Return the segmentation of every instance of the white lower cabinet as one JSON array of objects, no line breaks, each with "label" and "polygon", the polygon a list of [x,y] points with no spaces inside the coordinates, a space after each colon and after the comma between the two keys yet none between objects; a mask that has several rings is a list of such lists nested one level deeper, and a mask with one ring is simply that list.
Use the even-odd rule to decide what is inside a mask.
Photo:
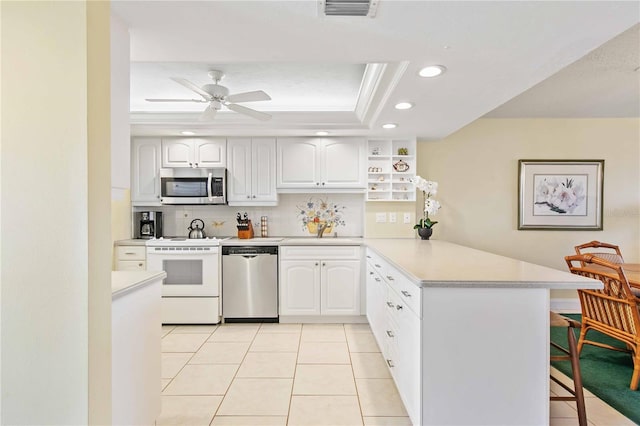
[{"label": "white lower cabinet", "polygon": [[360,271],[361,263],[359,246],[338,246],[326,247],[304,246],[283,246],[280,252],[280,279],[279,283],[280,300],[279,309],[280,315],[360,315]]},{"label": "white lower cabinet", "polygon": [[143,245],[120,245],[116,247],[116,253],[115,270],[120,271],[142,271],[146,270],[146,247]]},{"label": "white lower cabinet", "polygon": [[421,341],[421,318],[420,289],[409,281],[398,271],[374,253],[367,250],[367,277],[366,281],[367,309],[367,318],[410,418],[414,425],[420,425],[422,419],[421,406],[422,384],[421,357],[422,350]]}]

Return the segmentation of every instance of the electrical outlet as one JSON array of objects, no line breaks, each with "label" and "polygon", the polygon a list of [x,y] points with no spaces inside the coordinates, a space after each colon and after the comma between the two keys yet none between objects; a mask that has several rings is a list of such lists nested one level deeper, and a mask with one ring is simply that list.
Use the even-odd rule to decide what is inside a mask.
[{"label": "electrical outlet", "polygon": [[408,224],[411,223],[411,213],[407,212],[405,212],[403,216],[403,222],[404,224]]},{"label": "electrical outlet", "polygon": [[396,212],[390,212],[389,215],[389,222],[392,223],[396,223],[397,221],[397,217]]},{"label": "electrical outlet", "polygon": [[376,223],[386,223],[387,220],[385,211],[381,213],[376,213]]}]

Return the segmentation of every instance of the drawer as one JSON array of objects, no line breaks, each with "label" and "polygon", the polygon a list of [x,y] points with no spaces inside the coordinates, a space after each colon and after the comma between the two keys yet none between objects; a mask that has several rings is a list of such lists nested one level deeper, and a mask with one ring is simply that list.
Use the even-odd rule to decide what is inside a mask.
[{"label": "drawer", "polygon": [[357,260],[361,260],[361,246],[333,246],[329,247],[307,246],[282,246],[280,249],[280,258],[287,260],[294,259],[311,260],[320,259]]},{"label": "drawer", "polygon": [[421,318],[421,289],[395,268],[375,253],[368,250],[366,255],[369,265],[373,267],[399,296],[404,304]]},{"label": "drawer", "polygon": [[116,262],[116,271],[135,271],[139,270],[143,271],[146,270],[146,261],[142,260],[120,260]]},{"label": "drawer", "polygon": [[116,260],[146,260],[146,246],[116,246]]}]

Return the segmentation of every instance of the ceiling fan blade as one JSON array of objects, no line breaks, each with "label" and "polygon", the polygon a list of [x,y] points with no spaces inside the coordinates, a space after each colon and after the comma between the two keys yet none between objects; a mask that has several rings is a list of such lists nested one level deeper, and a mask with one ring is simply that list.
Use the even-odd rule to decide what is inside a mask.
[{"label": "ceiling fan blade", "polygon": [[206,100],[196,99],[150,99],[148,98],[144,100],[150,102],[194,102],[203,103],[207,102]]},{"label": "ceiling fan blade", "polygon": [[199,118],[199,121],[211,121],[215,118],[217,111],[212,105],[209,105],[204,111]]},{"label": "ceiling fan blade", "polygon": [[254,110],[240,105],[234,104],[225,104],[227,108],[233,111],[250,116],[259,120],[266,121],[271,120],[271,115],[266,113]]},{"label": "ceiling fan blade", "polygon": [[241,93],[228,95],[225,99],[229,102],[235,103],[240,102],[245,102],[262,101],[271,100],[271,98],[268,94],[261,90],[256,91],[246,92]]},{"label": "ceiling fan blade", "polygon": [[170,77],[172,80],[197,93],[199,94],[209,102],[212,98],[210,94],[204,91],[199,87],[196,85],[185,79],[181,78]]}]

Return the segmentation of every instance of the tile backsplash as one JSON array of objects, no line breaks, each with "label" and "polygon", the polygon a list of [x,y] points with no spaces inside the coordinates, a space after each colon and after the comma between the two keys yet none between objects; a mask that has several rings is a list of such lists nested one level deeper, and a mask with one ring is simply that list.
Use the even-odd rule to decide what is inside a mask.
[{"label": "tile backsplash", "polygon": [[163,215],[163,232],[165,236],[186,236],[188,232],[188,227],[194,219],[201,219],[205,224],[205,235],[220,237],[237,235],[236,220],[236,214],[246,212],[254,227],[254,233],[256,237],[260,237],[260,220],[263,215],[268,217],[268,236],[314,236],[303,225],[301,207],[307,206],[310,196],[317,206],[320,200],[326,202],[330,207],[337,206],[339,211],[340,219],[340,225],[334,227],[330,235],[325,234],[326,238],[336,233],[342,237],[361,237],[364,233],[364,222],[365,194],[280,194],[278,206],[272,207],[235,207],[214,205],[210,206],[167,206],[147,208],[136,207],[134,211],[161,211]]}]

